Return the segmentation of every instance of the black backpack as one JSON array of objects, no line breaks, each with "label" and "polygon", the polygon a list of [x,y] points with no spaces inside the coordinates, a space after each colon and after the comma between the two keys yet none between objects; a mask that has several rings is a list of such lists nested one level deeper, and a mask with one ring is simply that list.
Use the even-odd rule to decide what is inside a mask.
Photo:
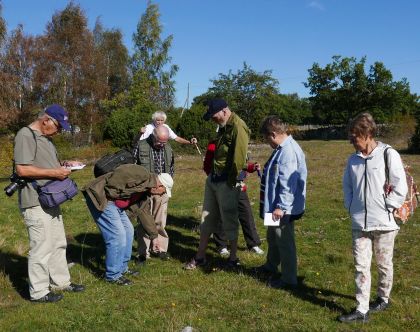
[{"label": "black backpack", "polygon": [[112,154],[108,154],[102,157],[95,163],[94,168],[94,176],[97,177],[113,171],[119,166],[125,164],[134,164],[135,160],[131,153],[126,150],[121,150],[117,152]]}]

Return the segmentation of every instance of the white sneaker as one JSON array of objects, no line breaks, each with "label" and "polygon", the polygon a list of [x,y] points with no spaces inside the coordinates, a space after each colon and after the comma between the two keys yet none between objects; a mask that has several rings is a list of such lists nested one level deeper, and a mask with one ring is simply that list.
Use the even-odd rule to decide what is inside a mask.
[{"label": "white sneaker", "polygon": [[255,246],[250,249],[250,250],[255,253],[259,255],[263,255],[264,253],[264,251],[260,248],[257,246]]},{"label": "white sneaker", "polygon": [[226,248],[222,248],[219,252],[220,255],[224,257],[227,256],[231,255],[230,254],[229,250]]}]

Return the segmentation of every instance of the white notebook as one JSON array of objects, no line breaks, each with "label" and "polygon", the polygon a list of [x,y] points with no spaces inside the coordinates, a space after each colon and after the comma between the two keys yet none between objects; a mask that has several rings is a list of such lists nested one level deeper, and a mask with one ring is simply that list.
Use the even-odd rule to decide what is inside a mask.
[{"label": "white notebook", "polygon": [[275,221],[273,220],[272,213],[265,213],[264,218],[264,226],[279,226],[280,224],[280,219],[279,219]]}]

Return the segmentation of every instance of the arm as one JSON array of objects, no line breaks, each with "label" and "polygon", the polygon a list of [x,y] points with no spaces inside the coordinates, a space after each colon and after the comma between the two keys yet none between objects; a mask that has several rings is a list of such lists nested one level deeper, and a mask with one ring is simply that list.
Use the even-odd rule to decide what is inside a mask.
[{"label": "arm", "polygon": [[21,177],[29,178],[34,179],[55,179],[64,180],[72,171],[64,167],[49,169],[41,168],[31,165],[16,165],[16,173]]},{"label": "arm", "polygon": [[353,190],[351,178],[351,172],[350,160],[349,160],[345,169],[342,184],[343,182],[343,187],[344,205],[347,210],[349,210],[351,205],[353,194]]},{"label": "arm", "polygon": [[284,151],[280,155],[278,166],[278,174],[276,186],[276,192],[275,197],[276,201],[274,203],[275,209],[273,212],[274,214],[276,210],[281,210],[282,213],[276,212],[276,214],[283,216],[283,212],[287,214],[291,214],[292,209],[295,195],[298,186],[299,176],[297,169],[297,162],[296,157],[293,153],[293,151]]},{"label": "arm", "polygon": [[232,164],[232,168],[229,175],[229,179],[231,182],[233,177],[236,182],[236,178],[242,169],[247,169],[247,155],[249,139],[249,136],[246,130],[241,126],[239,126],[234,134],[232,138],[232,144],[234,149],[232,159],[233,157]]},{"label": "arm", "polygon": [[387,151],[388,155],[388,160],[389,178],[391,190],[389,194],[386,197],[386,206],[393,208],[399,208],[403,204],[408,191],[406,176],[403,163],[398,152],[393,149],[390,149]]}]

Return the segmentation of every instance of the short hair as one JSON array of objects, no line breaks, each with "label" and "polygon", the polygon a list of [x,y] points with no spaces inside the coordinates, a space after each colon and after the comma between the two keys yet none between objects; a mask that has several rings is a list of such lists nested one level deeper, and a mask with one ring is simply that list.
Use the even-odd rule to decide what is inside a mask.
[{"label": "short hair", "polygon": [[46,109],[39,111],[38,114],[37,119],[41,119],[45,117],[46,116],[48,116],[45,110]]},{"label": "short hair", "polygon": [[161,111],[158,111],[152,114],[152,120],[154,121],[158,119],[159,118],[163,118],[164,123],[165,122],[167,118],[167,116],[165,112]]},{"label": "short hair", "polygon": [[266,136],[274,132],[281,134],[283,134],[287,133],[288,127],[288,125],[282,121],[279,117],[275,115],[273,115],[266,117],[262,122],[262,123],[260,127],[260,133],[264,136]]},{"label": "short hair", "polygon": [[347,127],[349,135],[354,135],[358,137],[365,137],[369,136],[373,138],[377,132],[377,126],[371,114],[367,112],[364,112],[359,114],[355,117],[349,121],[348,127]]}]

